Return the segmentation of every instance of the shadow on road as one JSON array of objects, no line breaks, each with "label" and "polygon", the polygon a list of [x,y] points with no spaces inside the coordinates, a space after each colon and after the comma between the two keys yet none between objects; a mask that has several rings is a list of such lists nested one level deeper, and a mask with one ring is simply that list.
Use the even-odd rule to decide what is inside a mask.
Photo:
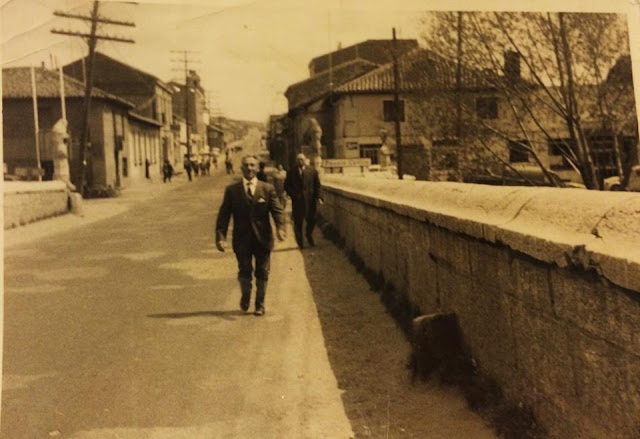
[{"label": "shadow on road", "polygon": [[213,310],[211,311],[200,311],[177,313],[169,313],[153,314],[147,315],[147,317],[154,318],[174,319],[178,319],[196,317],[216,317],[225,319],[230,320],[234,320],[233,316],[234,317],[247,315],[240,310],[231,310],[217,311]]}]

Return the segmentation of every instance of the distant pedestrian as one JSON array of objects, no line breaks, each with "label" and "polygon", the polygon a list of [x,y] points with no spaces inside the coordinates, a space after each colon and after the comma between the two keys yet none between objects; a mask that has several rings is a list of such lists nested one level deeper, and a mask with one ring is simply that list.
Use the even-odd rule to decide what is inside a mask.
[{"label": "distant pedestrian", "polygon": [[234,173],[233,168],[232,156],[229,150],[226,151],[225,159],[225,163],[226,173],[228,174],[232,174]]},{"label": "distant pedestrian", "polygon": [[256,176],[260,181],[267,182],[267,176],[265,172],[265,166],[266,166],[264,162],[260,162],[259,165],[259,171],[258,171]]},{"label": "distant pedestrian", "polygon": [[165,158],[163,166],[163,182],[171,181],[173,175],[174,169],[169,160]]},{"label": "distant pedestrian", "polygon": [[284,184],[287,174],[287,173],[283,168],[283,164],[278,164],[276,172],[273,175],[273,184],[283,210],[285,210],[287,202],[287,196],[285,191]]},{"label": "distant pedestrian", "polygon": [[188,181],[192,181],[192,169],[191,162],[187,156],[184,161],[184,168],[186,172],[188,177]]},{"label": "distant pedestrian", "polygon": [[295,240],[300,248],[304,247],[302,236],[303,230],[303,223],[305,223],[305,234],[310,247],[315,245],[312,234],[316,223],[317,204],[320,197],[320,191],[321,187],[319,179],[318,173],[313,167],[306,165],[306,156],[301,153],[296,156],[297,167],[288,172],[285,182],[285,189],[292,201],[292,214],[294,225]]},{"label": "distant pedestrian", "polygon": [[218,170],[218,164],[217,155],[214,155],[213,158],[213,163],[214,169]]},{"label": "distant pedestrian", "polygon": [[195,175],[196,177],[197,175],[198,177],[200,168],[199,163],[198,161],[193,161],[192,163],[192,167]]},{"label": "distant pedestrian", "polygon": [[265,312],[264,303],[270,266],[270,254],[274,245],[273,232],[269,216],[273,217],[277,230],[277,237],[281,241],[285,238],[285,234],[282,209],[272,185],[257,180],[258,159],[254,156],[245,156],[242,161],[242,180],[227,186],[216,222],[216,246],[219,251],[225,251],[227,233],[230,219],[233,218],[233,237],[232,244],[238,266],[238,278],[241,290],[240,308],[245,312],[249,310],[252,287],[252,274],[256,279],[255,315],[262,316]]},{"label": "distant pedestrian", "polygon": [[207,175],[210,175],[211,161],[212,160],[208,159],[205,162],[205,170]]},{"label": "distant pedestrian", "polygon": [[145,159],[145,178],[150,179],[150,161],[147,159]]}]

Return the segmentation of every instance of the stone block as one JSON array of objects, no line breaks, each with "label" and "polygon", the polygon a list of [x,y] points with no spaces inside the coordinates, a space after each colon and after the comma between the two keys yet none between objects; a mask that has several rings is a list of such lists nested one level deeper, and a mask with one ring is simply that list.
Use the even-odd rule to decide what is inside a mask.
[{"label": "stone block", "polygon": [[380,241],[381,245],[380,259],[381,263],[381,272],[385,280],[385,281],[393,283],[393,280],[398,277],[397,268],[397,250],[396,245],[397,237],[394,233],[390,233],[386,230],[381,233]]},{"label": "stone block", "polygon": [[550,272],[551,268],[546,264],[520,257],[515,257],[511,266],[514,280],[514,287],[513,292],[515,297],[531,306],[533,308],[547,315],[553,315],[553,307],[550,284]]},{"label": "stone block", "polygon": [[515,289],[512,273],[512,253],[508,248],[496,246],[482,241],[472,241],[468,242],[470,267],[471,275],[475,282],[482,284],[489,288],[491,287],[512,295]]},{"label": "stone block", "polygon": [[512,317],[511,324],[515,342],[516,360],[516,367],[530,386],[529,391],[538,395],[540,400],[552,400],[561,406],[575,405],[577,398],[576,387],[571,350],[572,339],[566,327],[560,322],[543,315],[526,303],[514,301],[512,308]]},{"label": "stone block", "polygon": [[471,278],[464,278],[469,285],[464,314],[459,314],[460,325],[463,329],[465,340],[473,347],[473,354],[482,369],[489,375],[502,382],[513,380],[515,373],[516,361],[514,339],[512,329],[511,299],[500,290],[472,282]]},{"label": "stone block", "polygon": [[640,357],[629,353],[605,341],[591,337],[576,329],[572,334],[571,352],[574,358],[575,375],[577,384],[579,407],[585,419],[598,428],[607,433],[600,437],[624,438],[638,437],[640,433]]},{"label": "stone block", "polygon": [[636,292],[631,292],[598,280],[589,280],[577,274],[571,273],[561,269],[556,269],[551,272],[551,284],[555,310],[558,317],[576,327],[581,329],[598,338],[611,342],[635,355],[640,356],[640,303]]}]

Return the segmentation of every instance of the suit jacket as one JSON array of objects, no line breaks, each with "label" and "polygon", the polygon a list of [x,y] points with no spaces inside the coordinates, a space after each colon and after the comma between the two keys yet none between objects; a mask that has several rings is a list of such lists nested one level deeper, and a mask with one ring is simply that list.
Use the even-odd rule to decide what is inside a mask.
[{"label": "suit jacket", "polygon": [[318,173],[313,167],[305,166],[301,176],[297,166],[287,172],[284,186],[287,193],[291,198],[293,206],[300,208],[303,204],[307,215],[314,215],[317,209],[317,201],[320,196],[320,192],[321,186]]},{"label": "suit jacket", "polygon": [[273,217],[274,221],[279,229],[284,227],[284,220],[283,211],[272,185],[258,180],[256,186],[254,194],[252,199],[246,194],[242,180],[226,187],[222,204],[219,210],[216,225],[216,240],[220,241],[226,238],[230,218],[233,217],[233,234],[232,245],[235,253],[250,253],[252,240],[266,251],[272,250],[274,244],[273,231],[270,223],[269,214]]}]

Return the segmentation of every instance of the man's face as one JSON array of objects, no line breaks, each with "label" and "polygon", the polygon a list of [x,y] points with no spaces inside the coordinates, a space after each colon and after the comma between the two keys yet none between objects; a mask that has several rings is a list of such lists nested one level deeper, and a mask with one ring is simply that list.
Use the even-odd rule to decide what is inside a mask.
[{"label": "man's face", "polygon": [[244,177],[248,180],[252,180],[256,175],[258,168],[258,162],[255,158],[251,157],[246,157],[248,158],[243,159],[241,168]]},{"label": "man's face", "polygon": [[305,165],[305,157],[303,156],[299,156],[298,155],[297,160],[298,167],[304,167]]}]

